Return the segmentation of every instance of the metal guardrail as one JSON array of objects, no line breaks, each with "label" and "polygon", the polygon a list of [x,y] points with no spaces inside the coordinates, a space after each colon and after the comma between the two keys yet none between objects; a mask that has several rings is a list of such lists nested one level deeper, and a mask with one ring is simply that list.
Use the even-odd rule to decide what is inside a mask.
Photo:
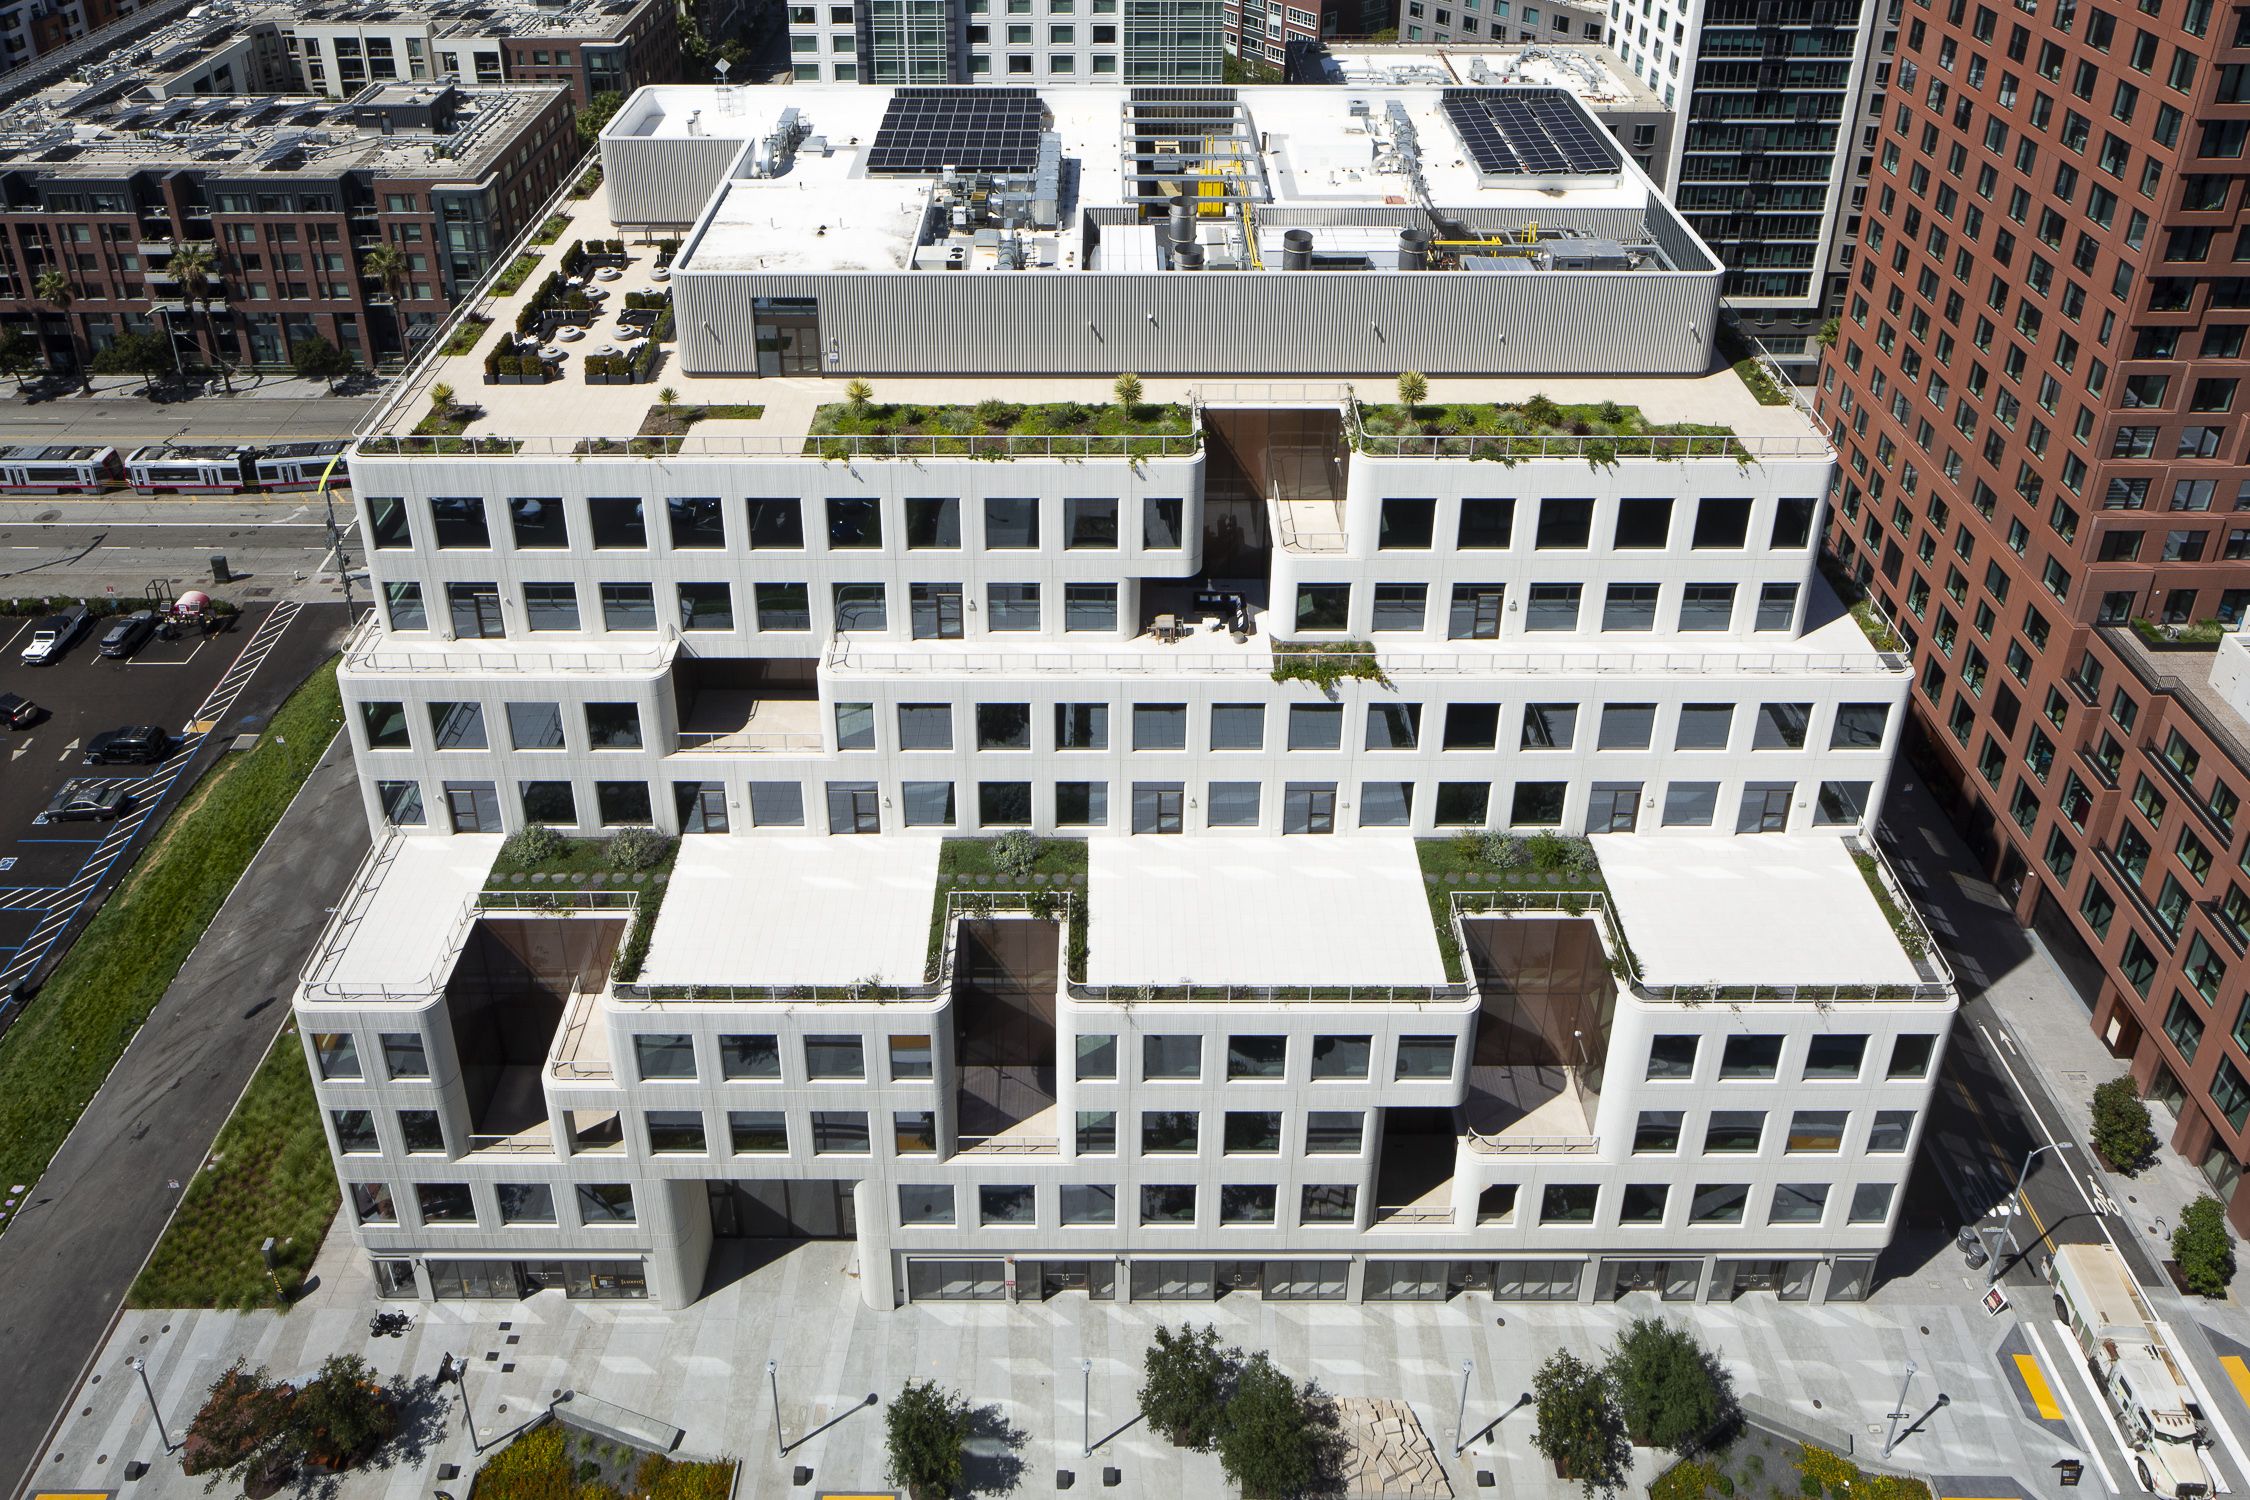
[{"label": "metal guardrail", "polygon": [[1743,465],[1779,460],[1833,461],[1834,453],[1825,439],[1817,436],[1734,436],[1730,435],[1614,436],[1413,435],[1369,434],[1356,428],[1349,433],[1356,451],[1367,456],[1409,458],[1456,458],[1513,462],[1526,460],[1575,459],[1604,463],[1639,460],[1667,462],[1724,459]]},{"label": "metal guardrail", "polygon": [[1386,1208],[1377,1207],[1374,1212],[1373,1226],[1377,1228],[1399,1225],[1428,1224],[1451,1224],[1456,1216],[1456,1210],[1450,1206],[1442,1209]]},{"label": "metal guardrail", "polygon": [[590,890],[539,888],[534,889],[481,892],[474,900],[479,911],[579,912],[584,911],[633,911],[639,904],[641,892],[634,890]]},{"label": "metal guardrail", "polygon": [[1052,1137],[981,1137],[957,1136],[953,1155],[1059,1155],[1059,1139]]},{"label": "metal guardrail", "polygon": [[1237,985],[1094,985],[1070,982],[1066,990],[1072,999],[1131,1006],[1138,1004],[1220,1004],[1301,1001],[1364,1004],[1384,1003],[1429,1004],[1458,1003],[1475,997],[1474,987],[1468,984],[1373,986]]},{"label": "metal guardrail", "polygon": [[1307,404],[1340,404],[1352,397],[1355,388],[1348,382],[1204,382],[1192,387],[1192,400],[1199,406]]},{"label": "metal guardrail", "polygon": [[1470,1132],[1463,1139],[1470,1149],[1480,1154],[1497,1155],[1531,1154],[1560,1155],[1590,1155],[1599,1153],[1599,1139],[1593,1136],[1489,1136]]},{"label": "metal guardrail", "polygon": [[577,1062],[574,1057],[590,1026],[598,1025],[599,1009],[598,996],[585,996],[575,976],[563,1009],[565,1024],[558,1034],[547,1064],[553,1077],[571,1081],[612,1081],[615,1076],[614,1065],[607,1060],[599,1064]]},{"label": "metal guardrail", "polygon": [[640,651],[604,651],[536,652],[490,650],[480,645],[470,650],[452,651],[396,649],[377,644],[390,639],[374,611],[364,616],[343,650],[343,665],[347,670],[383,672],[443,671],[454,675],[486,671],[508,673],[662,671],[678,649],[676,641],[663,641]]},{"label": "metal guardrail", "polygon": [[487,1136],[471,1135],[468,1154],[486,1153],[555,1155],[552,1142],[520,1141],[510,1136]]},{"label": "metal guardrail", "polygon": [[1943,998],[1954,992],[1955,977],[1941,948],[1878,842],[1872,838],[1864,840],[1847,835],[1842,841],[1847,851],[1855,855],[1866,854],[1873,858],[1878,876],[1894,903],[1912,926],[1924,945],[1925,957],[1917,965],[1937,973],[1941,982],[1936,985],[1915,987],[1930,992],[1927,996],[1918,994],[1913,998]]},{"label": "metal guardrail", "polygon": [[1121,435],[958,435],[766,434],[643,436],[374,435],[359,439],[359,455],[392,457],[638,459],[678,457],[757,457],[839,461],[861,458],[899,458],[974,461],[1030,459],[1078,460],[1112,458],[1135,462],[1153,458],[1188,458],[1201,452],[1200,432],[1181,434]]},{"label": "metal guardrail", "polygon": [[733,731],[729,732],[680,732],[676,737],[676,753],[774,753],[778,752],[819,753],[824,749],[823,737],[817,733],[773,731]]},{"label": "metal guardrail", "polygon": [[[1888,675],[1900,670],[1881,654],[1677,651],[1634,653],[1597,652],[1530,652],[1502,649],[1486,652],[1425,651],[1386,647],[1375,653],[1378,666],[1389,677],[1421,675],[1548,676],[1560,673],[1632,676],[1798,675],[1821,672]],[[1232,653],[1200,653],[1160,647],[1137,652],[1051,652],[1034,649],[1004,652],[927,651],[923,652],[868,651],[839,644],[828,653],[827,666],[842,671],[921,674],[934,670],[963,674],[1142,673],[1179,676],[1206,673],[1271,673],[1274,663],[1270,640],[1259,636]],[[1365,654],[1332,653],[1362,663]]]},{"label": "metal guardrail", "polygon": [[1284,550],[1316,554],[1341,553],[1348,549],[1348,534],[1344,530],[1322,531],[1299,531],[1292,508],[1298,504],[1326,504],[1333,514],[1337,506],[1335,501],[1291,501],[1283,499],[1276,484],[1268,497],[1275,515],[1275,527]]}]

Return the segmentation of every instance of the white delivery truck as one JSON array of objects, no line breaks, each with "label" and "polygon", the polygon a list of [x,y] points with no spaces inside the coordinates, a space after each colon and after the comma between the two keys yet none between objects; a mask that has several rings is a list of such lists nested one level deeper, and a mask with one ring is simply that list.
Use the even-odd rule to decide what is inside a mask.
[{"label": "white delivery truck", "polygon": [[2140,1483],[2157,1495],[2182,1500],[2211,1494],[2211,1477],[2202,1452],[2203,1431],[2175,1351],[2117,1251],[2107,1243],[2060,1246],[2047,1266],[2047,1277],[2054,1290],[2058,1318],[2068,1326],[2133,1453]]}]

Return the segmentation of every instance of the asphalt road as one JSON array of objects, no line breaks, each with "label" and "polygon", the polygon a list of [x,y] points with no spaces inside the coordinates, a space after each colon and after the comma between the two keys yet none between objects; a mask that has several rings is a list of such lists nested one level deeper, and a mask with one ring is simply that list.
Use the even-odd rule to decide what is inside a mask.
[{"label": "asphalt road", "polygon": [[[2216,1445],[2203,1451],[2239,1491],[2250,1479],[2250,1455],[2239,1444],[2250,1431],[2250,1413],[2222,1366],[2207,1326],[2222,1310],[2179,1296],[2132,1223],[2113,1209],[2111,1194],[2132,1191],[2133,1184],[2106,1175],[2087,1153],[2084,1112],[2060,1107],[2024,1054],[2036,1043],[2014,1033],[1978,986],[1957,969],[1962,1004],[1941,1071],[1910,1200],[1921,1222],[1895,1242],[1882,1268],[1886,1274],[1960,1275],[1983,1283],[1993,1267],[1969,1268],[1952,1236],[1964,1226],[1976,1226],[2000,1270],[2000,1284],[2027,1326],[2039,1329],[2057,1358],[2073,1359],[2076,1353],[2051,1323],[2051,1302],[2038,1271],[2057,1244],[2114,1243],[2212,1398],[2206,1413]],[[1967,955],[1982,975],[2007,976],[2032,959],[2035,949],[2008,911],[1976,899],[1982,872],[1903,758],[1893,774],[1882,838],[1892,863],[1950,955]],[[2133,1466],[2103,1419],[2093,1393],[2073,1374],[2048,1371],[2074,1391],[2086,1421],[2082,1437],[2130,1492]]]},{"label": "asphalt road", "polygon": [[[0,1373],[0,1475],[31,1477],[59,1398],[77,1390],[130,1286],[255,1068],[288,1018],[296,970],[369,843],[347,742],[338,739],[327,753],[143,1028],[136,1036],[0,1242],[0,1344],[11,1352]],[[336,644],[346,619],[340,606],[306,607],[235,707],[234,719],[262,721]]]},{"label": "asphalt road", "polygon": [[[160,592],[174,597],[185,588],[210,585],[212,556],[225,556],[235,582],[273,592],[250,595],[243,586],[224,590],[229,598],[272,597],[318,569],[330,550],[326,522],[312,519],[232,522],[216,517],[106,524],[80,522],[74,509],[62,512],[72,519],[45,524],[0,518],[0,599],[24,594],[139,597],[160,581]],[[310,508],[293,505],[272,507],[283,515]],[[58,507],[48,507],[34,514],[56,514]],[[339,524],[351,527],[348,509]],[[357,531],[346,530],[347,545]]]},{"label": "asphalt road", "polygon": [[141,399],[65,397],[29,403],[17,399],[0,402],[0,442],[95,442],[115,446],[175,440],[211,443],[231,441],[254,442],[349,437],[377,404],[373,397],[205,397],[162,403]]}]

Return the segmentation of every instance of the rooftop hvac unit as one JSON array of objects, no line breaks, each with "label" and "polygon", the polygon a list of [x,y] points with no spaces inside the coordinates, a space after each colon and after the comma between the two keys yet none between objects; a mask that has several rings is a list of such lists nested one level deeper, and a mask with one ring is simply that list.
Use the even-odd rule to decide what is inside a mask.
[{"label": "rooftop hvac unit", "polygon": [[1615,241],[1595,239],[1565,239],[1550,244],[1551,269],[1583,271],[1595,270],[1610,271],[1630,270],[1632,263],[1622,245]]}]

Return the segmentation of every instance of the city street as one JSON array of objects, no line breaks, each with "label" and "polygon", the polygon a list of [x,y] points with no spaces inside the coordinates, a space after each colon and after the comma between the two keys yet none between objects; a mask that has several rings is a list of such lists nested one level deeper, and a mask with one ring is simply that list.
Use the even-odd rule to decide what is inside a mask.
[{"label": "city street", "polygon": [[[333,584],[321,585],[321,567],[330,550],[326,507],[311,493],[278,496],[211,499],[133,497],[92,499],[66,497],[0,500],[0,596],[45,595],[144,597],[154,583],[174,597],[185,588],[202,588],[238,602],[264,598],[338,598]],[[349,551],[356,552],[357,536],[348,492],[337,494],[335,516]],[[235,582],[214,588],[210,560],[225,555]]]},{"label": "city street", "polygon": [[131,446],[154,442],[247,443],[349,437],[376,404],[376,398],[332,397],[312,394],[283,397],[205,397],[162,404],[137,397],[65,397],[28,404],[19,398],[0,401],[0,443],[100,443],[128,451]]}]

